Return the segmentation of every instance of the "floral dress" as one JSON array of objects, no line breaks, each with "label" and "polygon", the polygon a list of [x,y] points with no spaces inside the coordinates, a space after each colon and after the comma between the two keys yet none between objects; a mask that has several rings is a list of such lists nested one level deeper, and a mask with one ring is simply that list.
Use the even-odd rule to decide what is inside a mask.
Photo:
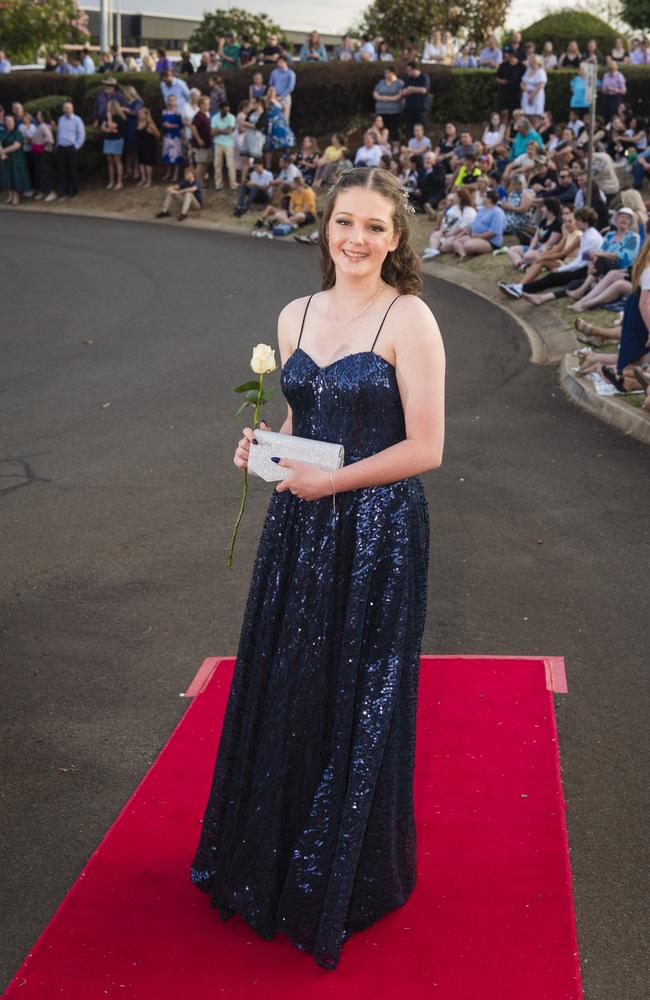
[{"label": "floral dress", "polygon": [[267,130],[266,151],[275,151],[296,145],[295,135],[286,121],[281,107],[274,103],[270,103],[266,111],[267,119]]},{"label": "floral dress", "polygon": [[165,123],[173,125],[173,128],[166,128],[163,130],[162,149],[162,161],[169,164],[183,164],[185,161],[183,153],[181,135],[183,122],[180,113],[165,111],[162,116],[163,127]]},{"label": "floral dress", "polygon": [[[529,209],[524,213],[519,213],[507,210],[505,210],[505,215],[506,219],[504,233],[515,233],[516,231],[533,225],[533,221],[536,213],[536,207],[532,201]],[[523,191],[513,191],[508,194],[507,199],[510,203],[516,206],[520,205],[525,193],[534,194],[529,188]]]}]

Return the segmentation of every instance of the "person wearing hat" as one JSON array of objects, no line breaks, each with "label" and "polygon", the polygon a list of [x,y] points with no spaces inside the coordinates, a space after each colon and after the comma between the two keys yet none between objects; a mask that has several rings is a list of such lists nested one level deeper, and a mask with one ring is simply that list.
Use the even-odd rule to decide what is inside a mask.
[{"label": "person wearing hat", "polygon": [[124,96],[119,89],[117,80],[113,75],[108,75],[103,80],[103,86],[97,93],[95,98],[93,115],[94,119],[93,124],[97,127],[101,127],[102,123],[107,120],[108,108],[111,101],[115,101],[122,106],[126,103]]},{"label": "person wearing hat", "polygon": [[500,113],[502,121],[507,125],[514,110],[520,107],[521,99],[521,81],[527,67],[518,59],[516,51],[511,44],[507,43],[503,47],[503,60],[496,71],[497,95],[497,108]]},{"label": "person wearing hat", "polygon": [[226,32],[224,36],[219,41],[219,56],[222,62],[223,69],[238,69],[240,66],[240,51],[241,47],[232,32]]}]

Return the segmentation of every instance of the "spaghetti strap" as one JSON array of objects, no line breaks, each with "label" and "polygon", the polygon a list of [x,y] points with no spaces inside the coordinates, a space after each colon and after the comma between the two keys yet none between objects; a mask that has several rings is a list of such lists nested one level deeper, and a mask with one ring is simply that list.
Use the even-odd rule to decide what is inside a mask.
[{"label": "spaghetti strap", "polygon": [[389,305],[383,318],[378,331],[371,347],[370,351],[373,352],[375,345],[383,327],[389,312],[392,307],[399,297],[401,297],[401,292],[393,299]]},{"label": "spaghetti strap", "polygon": [[302,335],[305,323],[307,313],[310,304],[313,297],[313,293],[309,298],[304,312],[301,326],[298,341],[296,346],[296,350],[300,346],[300,342]]}]

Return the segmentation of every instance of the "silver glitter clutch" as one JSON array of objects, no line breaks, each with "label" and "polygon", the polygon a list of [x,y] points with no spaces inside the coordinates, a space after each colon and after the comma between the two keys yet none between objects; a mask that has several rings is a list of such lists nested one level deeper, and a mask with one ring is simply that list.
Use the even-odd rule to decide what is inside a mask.
[{"label": "silver glitter clutch", "polygon": [[286,479],[293,471],[270,460],[273,456],[311,463],[326,471],[332,471],[343,466],[344,456],[344,447],[340,444],[305,438],[292,435],[258,429],[253,434],[259,444],[250,446],[248,462],[249,470],[268,482]]}]

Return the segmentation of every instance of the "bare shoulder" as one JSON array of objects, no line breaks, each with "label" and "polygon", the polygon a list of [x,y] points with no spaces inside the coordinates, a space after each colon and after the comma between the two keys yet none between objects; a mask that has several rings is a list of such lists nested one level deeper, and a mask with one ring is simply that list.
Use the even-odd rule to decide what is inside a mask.
[{"label": "bare shoulder", "polygon": [[438,353],[443,351],[442,338],[438,324],[432,310],[418,295],[402,295],[392,311],[391,335],[398,363],[408,357],[416,358],[429,355],[433,352]]},{"label": "bare shoulder", "polygon": [[278,344],[283,362],[291,354],[297,343],[300,327],[310,296],[302,296],[291,301],[283,308],[279,315],[277,324]]}]

